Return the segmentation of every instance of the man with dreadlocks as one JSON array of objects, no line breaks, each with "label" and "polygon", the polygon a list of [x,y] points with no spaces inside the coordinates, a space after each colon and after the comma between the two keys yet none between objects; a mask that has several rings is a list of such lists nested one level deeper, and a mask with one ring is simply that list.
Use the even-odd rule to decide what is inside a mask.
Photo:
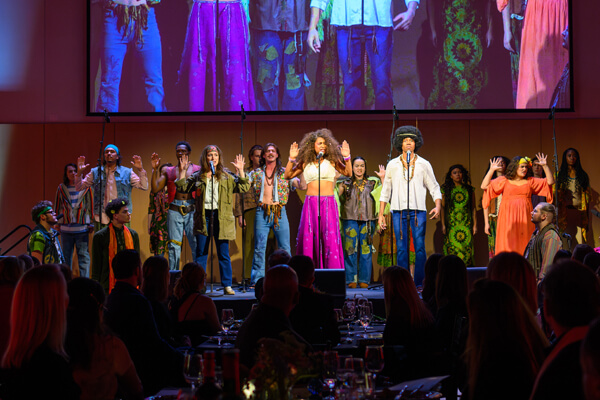
[{"label": "man with dreadlocks", "polygon": [[431,219],[435,219],[440,215],[442,194],[430,163],[416,154],[423,144],[423,139],[420,131],[415,126],[401,126],[395,132],[393,142],[395,149],[402,153],[388,163],[380,197],[379,222],[381,229],[386,229],[386,223],[383,213],[387,202],[391,204],[393,228],[396,236],[397,252],[397,264],[405,268],[409,267],[408,257],[409,245],[408,226],[409,222],[415,249],[415,270],[414,275],[415,285],[421,286],[424,276],[424,267],[426,260],[425,242],[424,242],[426,227],[426,193],[429,192],[435,203],[435,208],[430,211]]},{"label": "man with dreadlocks", "polygon": [[101,80],[96,107],[96,112],[115,112],[119,111],[119,89],[124,59],[128,51],[135,53],[145,84],[145,90],[150,108],[155,112],[165,111],[162,69],[162,54],[161,39],[156,20],[155,12],[153,6],[161,0],[104,0],[104,6],[101,57]]}]

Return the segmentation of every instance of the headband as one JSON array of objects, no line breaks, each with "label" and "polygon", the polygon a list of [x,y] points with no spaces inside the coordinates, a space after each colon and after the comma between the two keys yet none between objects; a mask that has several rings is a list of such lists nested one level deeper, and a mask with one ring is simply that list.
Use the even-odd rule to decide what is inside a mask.
[{"label": "headband", "polygon": [[45,207],[38,213],[37,218],[39,218],[43,215],[49,211],[53,210],[52,209],[50,206],[47,206]]},{"label": "headband", "polygon": [[218,152],[217,147],[215,146],[210,145],[212,146],[208,146],[208,152],[212,152],[213,151]]},{"label": "headband", "polygon": [[110,148],[111,148],[116,151],[117,155],[121,155],[120,154],[118,147],[113,144],[110,144],[106,146],[104,150],[105,151]]},{"label": "headband", "polygon": [[519,165],[522,164],[526,164],[531,167],[531,159],[528,157],[522,157],[519,161]]}]

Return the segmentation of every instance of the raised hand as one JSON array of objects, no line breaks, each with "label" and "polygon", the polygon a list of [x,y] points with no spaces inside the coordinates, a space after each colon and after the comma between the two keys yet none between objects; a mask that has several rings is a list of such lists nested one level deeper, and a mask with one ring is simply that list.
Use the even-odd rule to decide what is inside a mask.
[{"label": "raised hand", "polygon": [[383,179],[384,181],[386,171],[384,166],[380,164],[379,167],[379,171],[374,171],[375,173],[383,183]]},{"label": "raised hand", "polygon": [[540,152],[541,153],[537,153],[536,156],[538,160],[540,166],[544,166],[547,165],[547,156]]},{"label": "raised hand", "polygon": [[181,154],[183,155],[179,158],[179,162],[178,165],[179,171],[184,171],[186,172],[189,166],[189,156],[186,154]]},{"label": "raised hand", "polygon": [[299,148],[297,142],[293,142],[290,147],[289,157],[292,159],[296,159],[298,157],[299,153]]},{"label": "raised hand", "polygon": [[244,169],[245,160],[243,155],[239,154],[236,157],[234,162],[232,162],[232,165],[234,165],[236,169],[238,174],[240,174]]},{"label": "raised hand", "polygon": [[492,160],[491,158],[490,161],[490,170],[497,171],[501,170],[502,168],[501,163],[502,165],[502,158],[499,157]]},{"label": "raised hand", "polygon": [[133,156],[133,160],[131,163],[134,168],[142,170],[143,168],[142,159],[140,156],[136,155]]},{"label": "raised hand", "polygon": [[85,156],[79,156],[77,160],[77,166],[79,175],[80,174],[82,174],[85,169],[89,166],[89,164],[85,164]]},{"label": "raised hand", "polygon": [[152,153],[151,158],[151,165],[154,170],[156,170],[159,168],[161,159],[159,157],[157,153]]},{"label": "raised hand", "polygon": [[343,157],[346,157],[350,156],[350,148],[348,143],[345,139],[342,143],[341,148],[340,150]]}]

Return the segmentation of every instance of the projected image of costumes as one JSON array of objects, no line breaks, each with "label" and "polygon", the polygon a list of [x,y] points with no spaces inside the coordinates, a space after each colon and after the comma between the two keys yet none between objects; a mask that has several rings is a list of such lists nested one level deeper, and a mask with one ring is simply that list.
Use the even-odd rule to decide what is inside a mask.
[{"label": "projected image of costumes", "polygon": [[158,112],[165,111],[162,65],[162,56],[161,39],[156,20],[155,11],[151,6],[160,2],[160,0],[105,0],[104,5],[104,16],[102,36],[101,65],[101,80],[96,107],[97,113],[105,110],[112,112],[119,112],[119,89],[124,59],[128,52],[133,53],[137,61],[144,81],[147,101],[152,111]]},{"label": "projected image of costumes", "polygon": [[305,110],[305,92],[310,83],[305,72],[307,49],[306,43],[309,17],[309,0],[251,0],[249,4],[250,24],[252,42],[253,64],[253,71],[257,110],[262,111],[293,110]]},{"label": "projected image of costumes", "polygon": [[527,0],[496,0],[498,10],[502,15],[504,35],[503,43],[506,50],[510,52],[511,75],[512,87],[513,101],[516,107],[516,100],[518,84],[519,71],[520,49],[522,37],[523,21],[526,8]]},{"label": "projected image of costumes", "polygon": [[178,83],[187,95],[188,111],[240,111],[240,101],[246,110],[255,110],[255,101],[249,52],[249,34],[246,14],[240,0],[219,0],[218,25],[215,17],[216,1],[194,0],[188,22],[185,43],[180,66]]},{"label": "projected image of costumes", "polygon": [[327,7],[329,1],[333,2],[332,14],[330,24],[336,27],[337,37],[337,49],[344,86],[344,109],[349,110],[364,109],[367,96],[367,89],[364,56],[367,55],[370,63],[371,71],[370,77],[372,81],[375,99],[374,109],[392,109],[393,103],[391,81],[391,64],[392,58],[394,21],[401,21],[395,29],[407,30],[410,25],[419,2],[418,0],[406,0],[408,11],[400,14],[393,19],[392,0],[311,0],[311,18],[308,35],[308,46],[319,54],[321,47],[317,26],[322,13]]}]

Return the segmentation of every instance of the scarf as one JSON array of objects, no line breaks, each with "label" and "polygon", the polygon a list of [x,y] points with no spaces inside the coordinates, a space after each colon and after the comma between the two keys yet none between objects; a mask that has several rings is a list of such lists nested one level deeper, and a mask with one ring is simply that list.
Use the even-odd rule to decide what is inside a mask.
[{"label": "scarf", "polygon": [[[118,251],[118,245],[116,236],[114,228],[112,223],[109,223],[109,228],[110,235],[109,242],[109,294],[115,286],[115,281],[114,274],[112,268],[112,261]],[[127,227],[128,226],[123,226],[123,230],[125,245],[125,249],[134,249],[133,240],[131,233]]]}]

